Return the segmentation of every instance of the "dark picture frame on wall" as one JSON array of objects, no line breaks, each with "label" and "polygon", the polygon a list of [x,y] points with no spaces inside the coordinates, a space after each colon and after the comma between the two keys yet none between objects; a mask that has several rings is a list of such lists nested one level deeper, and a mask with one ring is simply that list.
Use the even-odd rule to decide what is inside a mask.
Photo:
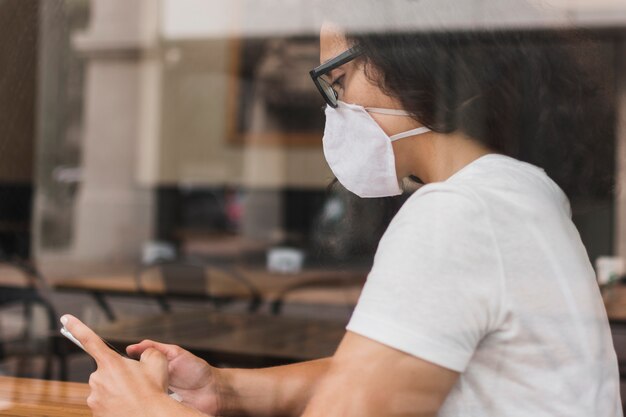
[{"label": "dark picture frame on wall", "polygon": [[251,144],[273,146],[301,146],[310,147],[321,146],[325,119],[322,109],[323,102],[308,74],[309,70],[319,64],[319,39],[315,37],[275,37],[271,38],[252,38],[236,39],[231,42],[231,79],[229,88],[228,119],[228,143],[234,145]]}]

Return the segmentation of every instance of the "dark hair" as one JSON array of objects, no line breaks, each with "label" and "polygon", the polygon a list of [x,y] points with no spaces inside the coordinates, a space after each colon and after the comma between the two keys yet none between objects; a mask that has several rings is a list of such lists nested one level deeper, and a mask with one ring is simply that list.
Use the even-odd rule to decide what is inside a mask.
[{"label": "dark hair", "polygon": [[615,114],[612,105],[610,77],[605,76],[604,68],[589,68],[602,62],[592,40],[574,32],[468,31],[461,33],[358,33],[348,35],[349,42],[364,48],[363,58],[367,75],[389,95],[398,99],[417,121],[437,132],[444,133],[460,131],[495,151],[541,166],[569,194],[590,197],[611,194],[614,171],[614,136]]}]

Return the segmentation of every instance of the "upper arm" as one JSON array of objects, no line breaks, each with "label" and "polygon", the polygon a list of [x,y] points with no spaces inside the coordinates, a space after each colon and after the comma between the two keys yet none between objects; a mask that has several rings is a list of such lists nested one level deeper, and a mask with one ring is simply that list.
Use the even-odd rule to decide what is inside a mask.
[{"label": "upper arm", "polygon": [[482,339],[497,329],[501,322],[503,291],[500,259],[487,215],[480,202],[462,193],[445,189],[424,193],[414,200],[407,202],[390,226],[378,247],[374,264],[348,326],[348,330],[434,364],[460,372],[464,372]]},{"label": "upper arm", "polygon": [[435,416],[453,386],[457,380],[459,373],[431,363],[356,334],[348,332],[332,360],[329,371],[320,384],[306,410],[303,416],[310,417],[322,416],[326,417],[413,416]]}]

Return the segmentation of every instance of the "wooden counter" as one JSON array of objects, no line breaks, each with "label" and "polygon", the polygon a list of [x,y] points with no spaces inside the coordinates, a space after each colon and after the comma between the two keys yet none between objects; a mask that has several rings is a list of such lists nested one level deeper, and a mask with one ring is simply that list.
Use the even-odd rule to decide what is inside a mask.
[{"label": "wooden counter", "polygon": [[24,416],[35,417],[74,417],[93,416],[85,402],[89,394],[89,388],[87,384],[70,383],[6,377],[0,377],[0,415],[10,417]]}]

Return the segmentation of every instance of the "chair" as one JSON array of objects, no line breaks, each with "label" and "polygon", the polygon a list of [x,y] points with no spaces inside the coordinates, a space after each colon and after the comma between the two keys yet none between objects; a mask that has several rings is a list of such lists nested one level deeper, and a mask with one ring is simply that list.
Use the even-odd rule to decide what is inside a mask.
[{"label": "chair", "polygon": [[[43,355],[45,359],[43,377],[50,380],[52,373],[52,360],[56,352],[56,346],[52,336],[57,328],[57,314],[49,299],[50,291],[43,278],[32,264],[22,260],[5,260],[0,260],[0,265],[2,276],[0,276],[0,307],[4,313],[10,313],[10,308],[21,307],[22,329],[13,334],[0,336],[0,359],[18,358],[17,376],[30,376],[23,372],[28,362],[35,355]],[[35,335],[33,331],[35,320],[35,307],[42,308],[45,316],[46,335]]]},{"label": "chair", "polygon": [[209,266],[215,271],[219,271],[221,277],[238,282],[247,290],[249,297],[249,303],[248,308],[250,312],[256,311],[261,304],[262,298],[257,288],[253,285],[241,274],[233,268],[227,265],[209,264],[191,260],[166,260],[140,266],[135,276],[137,287],[142,294],[149,298],[155,298],[163,312],[168,312],[172,310],[171,299],[193,300],[210,302],[218,308],[229,302],[234,301],[234,297],[227,297],[215,296],[210,292],[212,277]]}]

